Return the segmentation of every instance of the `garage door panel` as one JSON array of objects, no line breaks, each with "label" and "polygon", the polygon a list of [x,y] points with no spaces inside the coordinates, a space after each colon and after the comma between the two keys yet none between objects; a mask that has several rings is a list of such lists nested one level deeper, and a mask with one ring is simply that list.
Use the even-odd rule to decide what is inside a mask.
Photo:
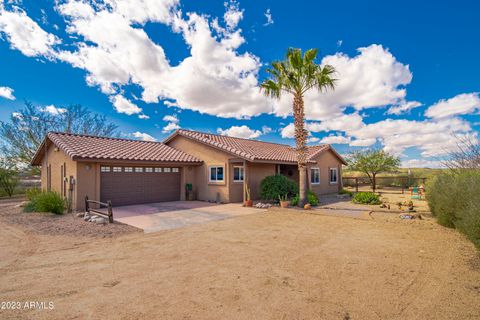
[{"label": "garage door panel", "polygon": [[114,206],[126,205],[167,201],[173,201],[180,200],[180,172],[174,172],[167,173],[163,172],[125,172],[101,172],[101,202],[111,200]]}]

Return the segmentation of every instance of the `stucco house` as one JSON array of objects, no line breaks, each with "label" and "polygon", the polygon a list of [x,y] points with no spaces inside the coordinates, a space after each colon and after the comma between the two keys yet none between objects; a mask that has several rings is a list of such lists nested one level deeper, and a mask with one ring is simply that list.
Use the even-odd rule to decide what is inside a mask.
[{"label": "stucco house", "polygon": [[[260,199],[260,182],[268,175],[283,174],[298,182],[298,173],[295,149],[287,145],[238,138],[181,129],[175,132],[162,142],[154,142],[53,132],[48,133],[32,160],[31,165],[41,166],[41,189],[54,191],[71,200],[73,210],[83,210],[85,196],[104,202],[111,200],[114,206],[167,201],[184,200],[186,196],[186,185],[190,184],[196,199],[206,201],[241,202],[245,199],[244,184],[250,188],[252,199]],[[346,164],[340,155],[329,145],[308,146],[308,168],[307,173],[309,188],[318,195],[338,192],[341,187],[341,179],[342,165]]]}]

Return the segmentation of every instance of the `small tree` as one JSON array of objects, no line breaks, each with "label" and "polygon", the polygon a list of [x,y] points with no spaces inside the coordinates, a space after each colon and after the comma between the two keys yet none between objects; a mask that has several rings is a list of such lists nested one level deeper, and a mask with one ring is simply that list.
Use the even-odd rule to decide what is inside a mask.
[{"label": "small tree", "polygon": [[80,105],[71,105],[64,108],[59,108],[56,113],[47,112],[43,109],[26,101],[24,108],[12,113],[9,121],[0,121],[0,147],[4,158],[11,164],[16,167],[26,167],[28,165],[45,136],[48,131],[56,131],[81,134],[86,134],[102,136],[114,136],[118,135],[117,126],[107,120],[105,116],[93,113],[88,109]]},{"label": "small tree", "polygon": [[18,175],[16,171],[2,168],[0,168],[0,186],[5,192],[9,197],[12,197],[19,180]]},{"label": "small tree", "polygon": [[401,163],[399,158],[384,151],[374,149],[372,150],[358,151],[353,153],[348,160],[348,167],[350,170],[362,172],[366,174],[370,180],[372,188],[375,193],[376,187],[376,177],[378,173],[396,171]]}]

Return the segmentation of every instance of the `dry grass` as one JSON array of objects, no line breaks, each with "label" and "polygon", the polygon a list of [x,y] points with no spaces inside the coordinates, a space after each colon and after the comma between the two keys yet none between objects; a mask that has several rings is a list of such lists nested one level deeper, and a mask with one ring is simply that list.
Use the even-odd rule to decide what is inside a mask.
[{"label": "dry grass", "polygon": [[0,218],[0,301],[54,301],[55,310],[0,311],[0,318],[73,319],[129,319],[150,318],[173,319],[343,319],[348,317],[355,319],[480,319],[480,259],[474,247],[457,232],[443,228],[431,220],[402,221],[392,215],[374,214],[372,221],[310,214],[292,210],[273,209],[267,212],[152,234],[134,233],[115,238],[95,239],[77,236],[37,234]]}]

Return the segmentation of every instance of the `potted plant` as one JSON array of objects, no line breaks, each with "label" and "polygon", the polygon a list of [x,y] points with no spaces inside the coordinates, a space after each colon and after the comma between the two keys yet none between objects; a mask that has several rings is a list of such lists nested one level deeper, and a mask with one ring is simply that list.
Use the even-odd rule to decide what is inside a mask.
[{"label": "potted plant", "polygon": [[245,187],[246,199],[244,202],[244,206],[247,207],[252,207],[253,205],[253,201],[251,199],[250,189],[245,183]]},{"label": "potted plant", "polygon": [[288,199],[288,194],[283,195],[285,196],[281,196],[280,194],[279,199],[281,208],[286,208],[290,205],[290,201]]}]

